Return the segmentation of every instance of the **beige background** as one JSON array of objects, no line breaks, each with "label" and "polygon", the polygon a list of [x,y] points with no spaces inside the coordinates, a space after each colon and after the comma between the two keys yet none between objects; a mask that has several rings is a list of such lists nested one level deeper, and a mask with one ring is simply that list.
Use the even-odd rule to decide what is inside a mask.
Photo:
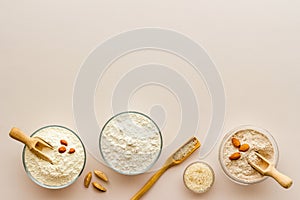
[{"label": "beige background", "polygon": [[217,159],[217,146],[205,160],[212,165],[216,174],[216,181],[212,189],[207,194],[195,195],[185,189],[182,182],[182,172],[189,163],[198,159],[197,154],[181,165],[166,172],[152,189],[145,195],[144,199],[242,199],[296,199],[300,196],[298,184],[300,180],[298,169],[300,168],[298,144],[300,139],[299,133],[300,93],[300,61],[299,57],[300,47],[300,0],[281,0],[223,1],[217,0],[205,1],[201,0],[183,1],[147,1],[143,0],[129,1],[82,1],[76,0],[54,1],[47,0],[43,1],[33,0],[22,1],[10,0],[0,0],[0,116],[1,188],[1,196],[12,199],[129,199],[144,183],[151,174],[129,177],[117,174],[88,155],[86,167],[84,173],[95,168],[103,169],[111,179],[107,193],[102,194],[92,188],[87,189],[83,188],[83,175],[74,185],[62,190],[47,190],[36,185],[24,173],[21,158],[22,145],[9,138],[8,133],[12,126],[18,126],[29,134],[38,128],[50,124],[60,124],[75,129],[72,110],[72,94],[73,84],[81,64],[93,48],[106,39],[121,32],[139,27],[157,27],[168,28],[184,33],[203,46],[215,63],[223,79],[226,92],[226,116],[223,133],[241,124],[252,124],[266,128],[273,134],[279,144],[280,156],[278,168],[294,179],[294,185],[288,190],[281,189],[271,178],[260,184],[249,186],[240,186],[230,181],[222,172]]}]

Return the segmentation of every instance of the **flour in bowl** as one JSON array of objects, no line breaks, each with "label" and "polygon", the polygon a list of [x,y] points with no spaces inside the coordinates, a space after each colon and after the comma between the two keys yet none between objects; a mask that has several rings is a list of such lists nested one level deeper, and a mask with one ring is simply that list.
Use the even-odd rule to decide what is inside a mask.
[{"label": "flour in bowl", "polygon": [[155,123],[149,118],[141,113],[133,112],[127,112],[117,115],[109,120],[102,130],[100,138],[100,147],[103,158],[111,168],[120,173],[130,175],[142,173],[149,169],[155,162],[160,155],[162,144],[162,140],[160,132]]},{"label": "flour in bowl", "polygon": [[[249,129],[245,129],[236,132],[230,137],[225,141],[223,148],[221,152],[221,157],[222,161],[221,161],[226,169],[227,173],[234,177],[235,179],[240,180],[246,183],[250,183],[257,182],[264,179],[264,176],[251,167],[248,161],[248,157],[252,159],[253,152],[258,152],[272,162],[276,161],[277,156],[271,141],[266,135],[262,133],[255,130]],[[229,157],[234,153],[239,151],[232,143],[232,138],[236,138],[243,144],[248,144],[251,148],[245,152],[241,152],[241,157],[236,160],[230,160]]]},{"label": "flour in bowl", "polygon": [[[57,188],[69,185],[80,175],[84,167],[85,163],[85,151],[83,146],[79,138],[72,132],[70,130],[60,126],[49,126],[41,129],[37,131],[34,135],[39,137],[43,139],[49,143],[53,146],[53,150],[45,148],[44,147],[43,151],[46,155],[50,157],[53,162],[53,164],[41,159],[34,154],[26,147],[25,148],[23,154],[23,158],[25,169],[35,182],[45,187],[53,188]],[[68,151],[61,153],[57,150],[62,147],[61,140],[64,140],[68,142],[67,146],[64,147],[68,150],[73,149],[75,150],[75,152],[69,153]]]}]

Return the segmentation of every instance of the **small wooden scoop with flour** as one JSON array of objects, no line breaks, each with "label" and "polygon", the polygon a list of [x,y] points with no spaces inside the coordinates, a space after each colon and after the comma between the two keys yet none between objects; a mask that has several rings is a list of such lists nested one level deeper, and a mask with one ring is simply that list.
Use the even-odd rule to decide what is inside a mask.
[{"label": "small wooden scoop with flour", "polygon": [[52,164],[53,164],[52,160],[40,150],[42,150],[42,148],[46,147],[52,149],[53,149],[53,146],[41,138],[37,137],[29,137],[23,133],[20,129],[13,127],[15,128],[12,128],[9,134],[12,138],[21,142],[25,144],[30,150],[33,153],[40,158]]},{"label": "small wooden scoop with flour", "polygon": [[272,163],[260,154],[257,152],[255,152],[256,157],[257,155],[258,160],[255,161],[248,156],[248,163],[256,170],[261,174],[267,176],[269,176],[273,178],[283,187],[287,189],[288,188],[292,185],[292,181],[293,182],[291,178],[277,171],[273,163]]},{"label": "small wooden scoop with flour", "polygon": [[177,165],[181,163],[189,157],[193,152],[199,148],[201,144],[200,143],[196,137],[194,137],[189,140],[183,145],[173,154],[168,158],[162,168],[157,171],[148,181],[131,199],[132,200],[137,200],[141,198],[152,186],[160,177],[166,170],[173,166]]}]

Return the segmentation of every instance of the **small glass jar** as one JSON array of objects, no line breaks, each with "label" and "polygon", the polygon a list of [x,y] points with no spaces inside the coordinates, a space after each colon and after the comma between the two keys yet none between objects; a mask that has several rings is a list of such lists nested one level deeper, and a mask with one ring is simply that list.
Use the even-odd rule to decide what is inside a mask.
[{"label": "small glass jar", "polygon": [[184,172],[183,177],[184,184],[187,188],[193,192],[198,193],[203,193],[208,191],[212,186],[214,182],[215,178],[214,172],[212,168],[206,163],[201,161],[196,161],[187,166]]}]

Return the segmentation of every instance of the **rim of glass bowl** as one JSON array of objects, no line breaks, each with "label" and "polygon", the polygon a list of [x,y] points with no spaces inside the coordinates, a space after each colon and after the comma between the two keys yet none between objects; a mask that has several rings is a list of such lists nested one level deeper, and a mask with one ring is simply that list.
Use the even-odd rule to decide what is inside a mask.
[{"label": "rim of glass bowl", "polygon": [[[115,171],[121,174],[126,175],[136,175],[141,174],[146,172],[150,169],[152,168],[159,158],[161,154],[163,145],[163,141],[161,132],[157,124],[148,116],[147,115],[140,112],[134,111],[125,111],[117,114],[110,118],[104,125],[101,131],[99,138],[99,148],[101,156],[106,164],[108,166]],[[145,170],[132,173],[127,173],[120,171],[116,169],[108,162],[103,154],[101,146],[101,140],[103,131],[109,122],[120,115],[127,114],[131,114],[129,113],[139,114],[147,118],[154,124],[158,131],[160,139],[160,148],[156,158],[153,161]]]},{"label": "rim of glass bowl", "polygon": [[[215,181],[215,173],[213,169],[207,162],[201,161],[197,161],[190,163],[185,169],[183,175],[183,181],[186,188],[191,191],[198,194],[204,193],[210,190],[210,189],[213,185]],[[205,165],[211,170],[213,178],[212,182],[209,187],[205,190],[201,192],[199,191],[195,191],[188,187],[185,181],[185,178],[184,177],[187,169],[192,165],[197,164],[195,163],[200,163]]]},{"label": "rim of glass bowl", "polygon": [[229,177],[230,180],[236,183],[243,185],[248,185],[258,183],[263,181],[267,179],[268,177],[269,176],[264,176],[260,179],[253,181],[248,181],[240,179],[237,178],[230,174],[227,169],[223,162],[223,149],[226,142],[230,137],[239,131],[249,129],[254,130],[264,135],[268,138],[272,145],[274,150],[274,163],[275,167],[277,166],[279,158],[279,152],[277,143],[275,139],[268,130],[252,125],[241,125],[231,130],[227,133],[224,136],[221,142],[219,149],[219,162],[223,171],[227,177]]},{"label": "rim of glass bowl", "polygon": [[79,140],[83,148],[84,156],[84,162],[81,170],[77,176],[71,181],[66,184],[58,186],[53,186],[44,184],[35,179],[28,170],[26,165],[25,162],[25,151],[26,145],[24,145],[22,156],[23,165],[26,172],[26,173],[30,179],[38,185],[44,188],[51,189],[60,189],[65,188],[69,186],[75,182],[79,177],[82,173],[85,167],[86,163],[86,151],[83,143],[79,136],[72,130],[66,127],[59,125],[48,125],[38,129],[31,134],[30,137],[32,137],[38,132],[43,129],[55,127],[62,128],[67,130],[73,133]]}]

